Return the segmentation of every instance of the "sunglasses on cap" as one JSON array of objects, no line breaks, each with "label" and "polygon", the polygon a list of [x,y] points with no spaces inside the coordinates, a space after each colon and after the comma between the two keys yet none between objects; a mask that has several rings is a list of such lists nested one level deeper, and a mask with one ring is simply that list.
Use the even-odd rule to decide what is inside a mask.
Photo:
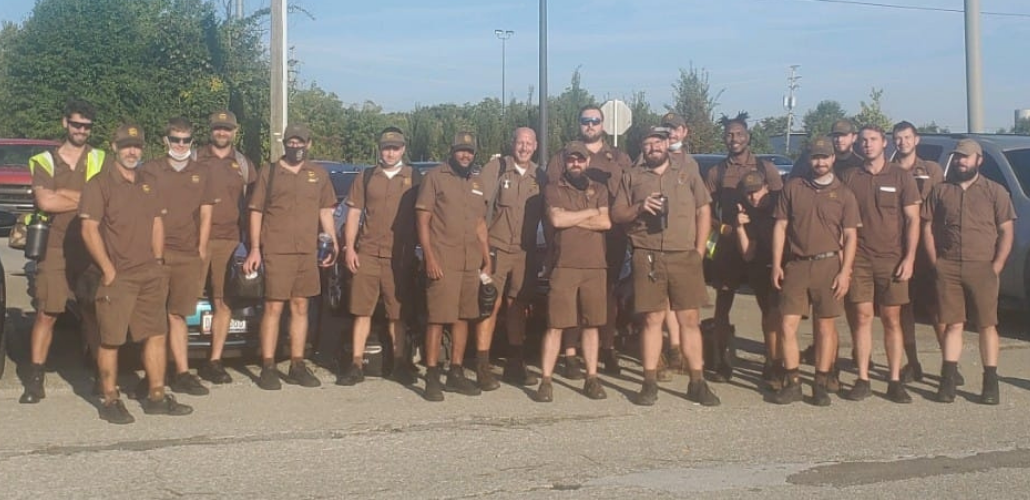
[{"label": "sunglasses on cap", "polygon": [[579,125],[599,125],[604,121],[600,118],[584,117],[579,117]]},{"label": "sunglasses on cap", "polygon": [[93,126],[92,123],[73,121],[70,120],[67,122],[70,128],[80,129],[85,130],[91,130]]},{"label": "sunglasses on cap", "polygon": [[180,137],[166,136],[167,140],[171,143],[176,144],[187,144],[191,143],[193,139],[191,136],[187,137]]}]

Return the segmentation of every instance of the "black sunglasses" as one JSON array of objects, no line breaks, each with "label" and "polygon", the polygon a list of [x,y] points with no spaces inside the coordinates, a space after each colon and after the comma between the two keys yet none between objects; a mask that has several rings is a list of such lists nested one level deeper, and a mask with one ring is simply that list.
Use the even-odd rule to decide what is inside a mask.
[{"label": "black sunglasses", "polygon": [[67,122],[70,128],[89,130],[93,127],[92,123],[73,121],[70,120]]},{"label": "black sunglasses", "polygon": [[580,117],[579,120],[580,125],[597,125],[601,124],[603,120],[600,118]]},{"label": "black sunglasses", "polygon": [[167,138],[170,143],[181,144],[188,144],[192,142],[193,138],[191,137],[179,137],[167,136]]}]

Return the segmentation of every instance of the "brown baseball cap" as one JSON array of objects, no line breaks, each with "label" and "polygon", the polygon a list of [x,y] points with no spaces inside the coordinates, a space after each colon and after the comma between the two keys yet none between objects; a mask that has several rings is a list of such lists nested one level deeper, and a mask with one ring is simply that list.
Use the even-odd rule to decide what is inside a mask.
[{"label": "brown baseball cap", "polygon": [[834,156],[835,152],[833,145],[830,140],[824,137],[817,137],[809,144],[809,156]]},{"label": "brown baseball cap", "polygon": [[292,138],[298,138],[305,142],[310,141],[311,133],[308,127],[303,124],[290,124],[285,129],[282,140],[284,143]]},{"label": "brown baseball cap", "polygon": [[389,147],[403,147],[406,143],[406,139],[403,133],[399,130],[395,128],[391,128],[384,130],[380,136],[378,144],[380,148]]},{"label": "brown baseball cap", "polygon": [[477,141],[474,133],[469,131],[461,131],[456,133],[452,142],[451,149],[452,152],[462,150],[467,150],[475,153],[477,149]]},{"label": "brown baseball cap", "polygon": [[574,141],[567,144],[564,148],[564,156],[567,157],[574,154],[580,155],[584,158],[590,158],[590,153],[587,147],[583,142],[579,141]]},{"label": "brown baseball cap", "polygon": [[838,135],[844,135],[857,133],[855,126],[850,120],[845,119],[841,119],[836,121],[833,125],[829,134],[827,134],[831,136]]},{"label": "brown baseball cap", "polygon": [[228,110],[220,110],[211,114],[209,118],[209,124],[212,129],[221,127],[223,128],[236,129],[238,126],[237,118],[233,112]]},{"label": "brown baseball cap", "polygon": [[122,148],[130,146],[144,147],[144,132],[142,128],[134,124],[121,124],[116,130],[114,137],[114,143],[116,148]]},{"label": "brown baseball cap", "polygon": [[669,135],[669,128],[662,126],[651,126],[646,129],[645,132],[641,138],[642,141],[650,137],[659,137],[663,139],[668,139]]},{"label": "brown baseball cap", "polygon": [[764,175],[756,171],[752,171],[745,174],[738,185],[740,191],[746,194],[754,192],[759,190],[766,185],[766,180]]},{"label": "brown baseball cap", "polygon": [[958,154],[966,156],[978,155],[981,156],[983,155],[982,147],[979,143],[972,139],[961,139],[956,145],[951,154]]},{"label": "brown baseball cap", "polygon": [[681,115],[677,113],[673,112],[669,112],[661,118],[660,125],[664,127],[686,127],[687,125],[685,118]]}]

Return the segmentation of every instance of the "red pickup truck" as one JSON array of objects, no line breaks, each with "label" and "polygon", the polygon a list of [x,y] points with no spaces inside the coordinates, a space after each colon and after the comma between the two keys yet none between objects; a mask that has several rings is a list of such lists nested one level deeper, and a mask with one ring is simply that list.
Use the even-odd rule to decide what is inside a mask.
[{"label": "red pickup truck", "polygon": [[34,204],[31,181],[31,176],[28,169],[28,162],[31,157],[41,152],[52,149],[60,145],[58,141],[30,139],[0,139],[0,210],[16,213],[24,213],[32,211]]}]

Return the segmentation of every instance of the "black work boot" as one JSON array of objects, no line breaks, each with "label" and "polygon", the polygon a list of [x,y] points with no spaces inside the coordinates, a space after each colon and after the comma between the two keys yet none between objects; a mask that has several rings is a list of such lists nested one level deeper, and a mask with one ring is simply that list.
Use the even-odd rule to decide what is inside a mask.
[{"label": "black work boot", "polygon": [[352,362],[343,372],[341,372],[336,381],[336,385],[345,386],[354,386],[364,381],[364,376],[362,366]]},{"label": "black work boot", "polygon": [[872,395],[870,380],[856,379],[852,387],[844,396],[847,399],[854,401],[861,401]]},{"label": "black work boot", "polygon": [[480,360],[477,362],[476,377],[476,383],[482,391],[492,391],[499,388],[500,384],[493,374],[489,360]]},{"label": "black work boot", "polygon": [[817,372],[815,378],[812,389],[812,404],[816,406],[826,407],[831,405],[831,399],[827,387],[827,383],[829,379],[829,373]]},{"label": "black work boot", "polygon": [[502,377],[504,381],[510,384],[520,386],[530,386],[535,385],[540,382],[537,377],[528,370],[525,363],[522,358],[510,357],[506,362]]},{"label": "black work boot", "polygon": [[956,384],[957,362],[945,362],[942,365],[940,383],[936,397],[937,402],[949,403],[954,402],[956,394]]},{"label": "black work boot", "polygon": [[619,376],[621,372],[621,368],[619,364],[619,356],[615,349],[611,348],[612,349],[601,349],[600,354],[600,360],[603,365],[602,373],[612,376]]},{"label": "black work boot", "polygon": [[428,367],[425,378],[426,382],[426,386],[423,395],[425,400],[433,402],[440,402],[444,400],[443,387],[440,380],[440,376],[441,376],[439,367]]},{"label": "black work boot", "polygon": [[19,400],[20,404],[34,404],[38,403],[45,398],[45,367],[40,364],[30,364],[27,368],[24,377],[24,391]]},{"label": "black work boot", "polygon": [[298,385],[308,388],[315,388],[321,386],[321,382],[312,372],[303,360],[296,360],[291,362],[290,368],[283,380],[289,384]]},{"label": "black work boot", "polygon": [[209,394],[209,389],[204,386],[198,377],[188,372],[183,372],[172,376],[169,381],[168,386],[174,392],[188,394],[194,396],[201,396]]},{"label": "black work boot", "polygon": [[544,377],[541,381],[539,387],[534,396],[535,402],[548,403],[553,401],[553,386],[550,377]]},{"label": "black work boot", "polygon": [[149,397],[141,399],[141,405],[145,414],[154,415],[185,416],[193,413],[193,407],[179,403],[170,394],[164,394],[160,399],[154,400]]},{"label": "black work boot", "polygon": [[448,373],[446,381],[444,385],[443,390],[447,392],[455,392],[469,396],[477,396],[481,394],[481,389],[474,383],[465,376],[463,366],[452,364]]},{"label": "black work boot", "polygon": [[917,362],[907,364],[901,369],[900,376],[900,381],[904,384],[915,382],[921,382],[923,379],[923,372],[921,364]]},{"label": "black work boot", "polygon": [[774,393],[769,397],[769,401],[775,404],[786,405],[803,400],[802,390],[799,377],[796,370],[791,370],[786,377],[785,382],[782,388]]},{"label": "black work boot", "polygon": [[390,374],[390,379],[406,386],[414,385],[417,381],[417,374],[418,370],[410,360],[406,358],[395,358]]},{"label": "black work boot", "polygon": [[979,402],[986,405],[996,405],[1000,404],[1000,399],[999,382],[997,372],[997,367],[985,367],[983,378],[982,390]]},{"label": "black work boot", "polygon": [[133,423],[135,420],[125,407],[121,399],[116,398],[109,401],[102,401],[99,407],[99,418],[113,424],[123,425]]},{"label": "black work boot", "polygon": [[198,376],[203,379],[215,384],[228,384],[232,382],[232,377],[228,374],[220,360],[212,360],[198,368]]},{"label": "black work boot", "polygon": [[595,400],[601,400],[606,399],[607,396],[597,376],[593,375],[586,378],[583,391],[588,398]]},{"label": "black work boot", "polygon": [[688,384],[686,395],[687,400],[701,404],[703,406],[719,406],[721,403],[720,399],[713,393],[704,379],[702,378],[696,380],[691,380]]},{"label": "black work boot", "polygon": [[585,378],[585,375],[583,371],[582,364],[577,356],[564,356],[564,370],[563,377],[569,380],[581,380]]},{"label": "black work boot", "polygon": [[658,396],[658,389],[657,382],[645,380],[640,390],[634,399],[634,403],[641,406],[652,406],[656,403]]},{"label": "black work boot", "polygon": [[889,381],[888,388],[886,395],[888,400],[896,403],[905,404],[912,403],[912,399],[905,388],[904,382],[899,380],[900,381]]}]

